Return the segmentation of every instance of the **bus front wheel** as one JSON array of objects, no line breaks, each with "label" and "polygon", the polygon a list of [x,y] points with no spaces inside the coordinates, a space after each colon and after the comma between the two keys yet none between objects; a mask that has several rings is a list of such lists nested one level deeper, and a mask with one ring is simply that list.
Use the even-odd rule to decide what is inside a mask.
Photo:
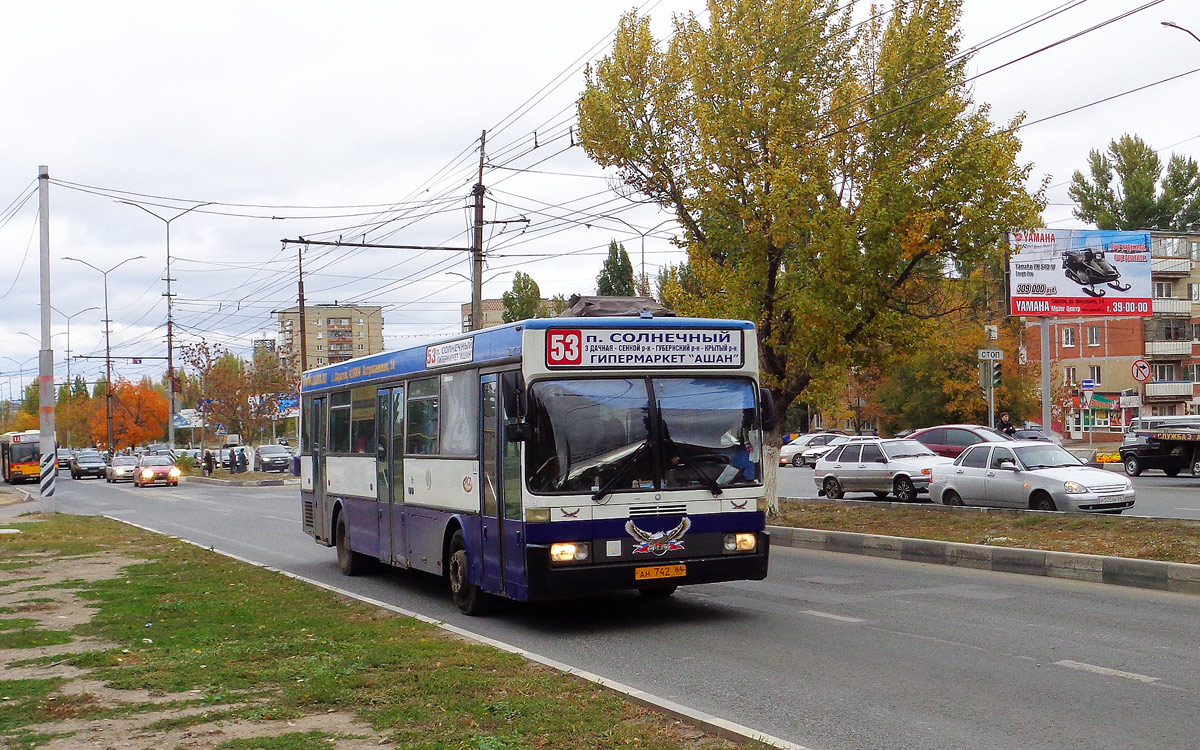
[{"label": "bus front wheel", "polygon": [[451,538],[447,568],[447,574],[453,599],[459,610],[470,617],[483,614],[488,610],[488,595],[475,584],[470,581],[468,575],[469,565],[465,545],[465,538],[461,530],[456,530]]},{"label": "bus front wheel", "polygon": [[345,576],[356,576],[365,572],[367,565],[367,560],[365,556],[351,549],[348,531],[343,515],[339,513],[335,533],[335,539],[339,569]]}]

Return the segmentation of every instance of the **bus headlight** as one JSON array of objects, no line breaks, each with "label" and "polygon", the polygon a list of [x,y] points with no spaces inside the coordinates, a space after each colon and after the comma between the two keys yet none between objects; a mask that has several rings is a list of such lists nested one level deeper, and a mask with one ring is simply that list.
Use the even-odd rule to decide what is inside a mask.
[{"label": "bus headlight", "polygon": [[553,562],[565,562],[582,561],[587,560],[590,556],[590,545],[585,542],[571,542],[567,543],[555,543],[550,546],[550,557]]},{"label": "bus headlight", "polygon": [[756,547],[757,535],[753,533],[732,533],[725,535],[723,541],[724,549],[729,552],[742,551],[754,551]]}]

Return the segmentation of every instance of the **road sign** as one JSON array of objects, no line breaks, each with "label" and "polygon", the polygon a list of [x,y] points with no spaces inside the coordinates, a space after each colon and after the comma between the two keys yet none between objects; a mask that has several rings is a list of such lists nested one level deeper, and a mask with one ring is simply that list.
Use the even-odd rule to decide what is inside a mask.
[{"label": "road sign", "polygon": [[1132,363],[1131,370],[1133,378],[1140,382],[1145,382],[1150,379],[1151,368],[1148,362],[1143,359],[1137,359]]},{"label": "road sign", "polygon": [[1095,390],[1095,383],[1094,379],[1083,379],[1081,382],[1081,388],[1085,393],[1089,393]]},{"label": "road sign", "polygon": [[1002,361],[1004,358],[1004,354],[1003,350],[993,349],[981,349],[977,351],[978,359],[983,360]]},{"label": "road sign", "polygon": [[1085,390],[1082,392],[1081,403],[1083,409],[1090,409],[1093,395],[1093,390]]}]

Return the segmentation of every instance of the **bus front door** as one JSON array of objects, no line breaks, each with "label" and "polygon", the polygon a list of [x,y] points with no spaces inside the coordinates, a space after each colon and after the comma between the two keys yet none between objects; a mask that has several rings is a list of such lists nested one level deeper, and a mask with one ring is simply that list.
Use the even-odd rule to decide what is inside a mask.
[{"label": "bus front door", "polygon": [[397,386],[393,388],[380,388],[377,393],[377,409],[376,422],[378,434],[376,443],[378,516],[379,520],[380,559],[392,565],[405,566],[407,561],[403,507],[404,500],[403,467],[404,437],[404,386]]},{"label": "bus front door", "polygon": [[484,590],[518,599],[526,599],[525,563],[521,505],[521,483],[518,444],[505,440],[506,414],[498,374],[481,376],[481,472],[483,493],[481,511],[482,586]]},{"label": "bus front door", "polygon": [[308,429],[313,495],[315,536],[319,539],[332,540],[332,530],[330,526],[331,510],[328,506],[326,494],[325,467],[327,424],[327,397],[319,397],[312,400]]}]

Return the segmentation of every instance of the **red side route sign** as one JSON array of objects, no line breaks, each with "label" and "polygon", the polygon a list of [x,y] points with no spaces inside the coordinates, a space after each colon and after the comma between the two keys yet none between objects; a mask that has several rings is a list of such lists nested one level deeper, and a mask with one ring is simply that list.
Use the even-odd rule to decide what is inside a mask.
[{"label": "red side route sign", "polygon": [[1146,382],[1150,377],[1150,365],[1145,359],[1136,359],[1131,366],[1131,372],[1134,379],[1140,382]]}]

